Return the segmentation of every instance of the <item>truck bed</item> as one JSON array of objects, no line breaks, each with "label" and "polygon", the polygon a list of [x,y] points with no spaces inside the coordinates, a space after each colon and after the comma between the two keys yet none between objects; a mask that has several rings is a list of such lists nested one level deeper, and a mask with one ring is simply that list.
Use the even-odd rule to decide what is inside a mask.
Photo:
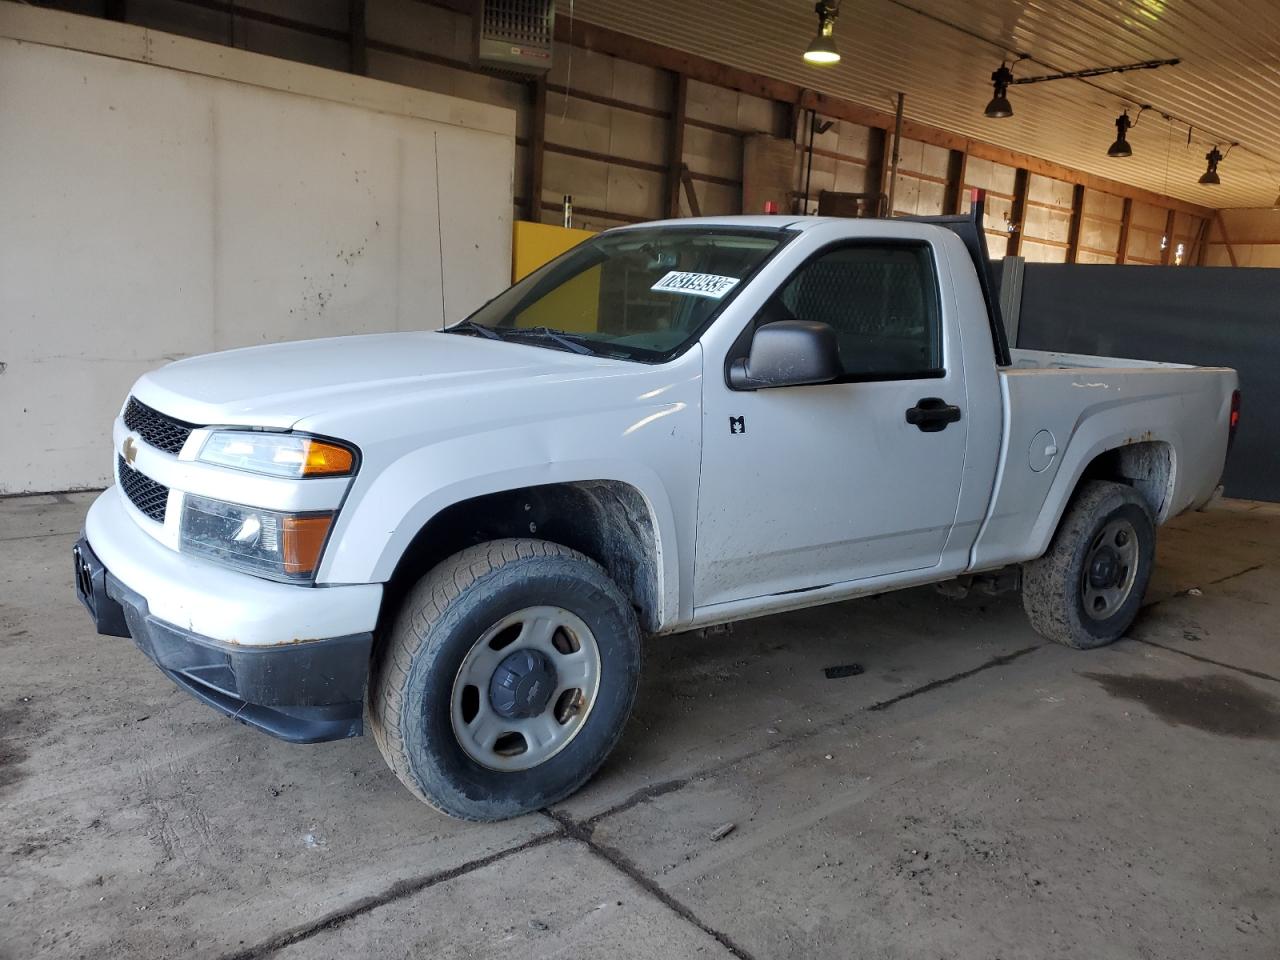
[{"label": "truck bed", "polygon": [[1042,351],[1011,349],[1011,365],[999,367],[1004,436],[990,509],[972,549],[971,569],[988,569],[1040,555],[1047,547],[1082,469],[1102,454],[1112,459],[1120,474],[1145,494],[1158,524],[1209,501],[1218,485],[1228,440],[1231,400],[1238,381],[1232,369]]}]

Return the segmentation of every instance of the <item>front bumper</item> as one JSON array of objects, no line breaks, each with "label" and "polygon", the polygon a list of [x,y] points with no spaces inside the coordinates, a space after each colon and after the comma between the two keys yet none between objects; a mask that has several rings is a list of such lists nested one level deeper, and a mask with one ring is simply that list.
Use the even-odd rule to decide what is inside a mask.
[{"label": "front bumper", "polygon": [[[312,599],[320,606],[330,605],[346,590],[356,605],[368,600],[367,589],[373,589],[380,600],[380,587],[305,587],[269,583],[245,575],[216,570],[186,569],[187,565],[213,566],[178,555],[158,544],[125,515],[127,525],[114,529],[125,542],[103,536],[119,506],[115,488],[105,492],[91,510],[86,533],[74,547],[76,591],[100,633],[130,638],[171,679],[201,701],[247,725],[291,742],[318,742],[360,735],[375,610],[352,609],[345,603],[343,614],[332,619],[365,627],[329,637],[302,640],[264,628],[287,616],[291,606]],[[155,614],[155,607],[179,602],[186,608],[185,627]],[[129,581],[100,552],[128,559]],[[196,627],[205,622],[227,636],[211,636]],[[304,621],[314,616],[314,607],[295,618]],[[261,613],[252,601],[269,604]]]}]

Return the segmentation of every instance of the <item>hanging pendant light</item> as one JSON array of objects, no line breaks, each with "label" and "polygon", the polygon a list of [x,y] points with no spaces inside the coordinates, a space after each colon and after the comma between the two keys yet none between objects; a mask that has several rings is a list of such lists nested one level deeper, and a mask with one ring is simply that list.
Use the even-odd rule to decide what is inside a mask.
[{"label": "hanging pendant light", "polygon": [[807,63],[822,66],[834,65],[840,61],[841,57],[834,41],[834,24],[838,11],[838,0],[819,0],[815,7],[819,22],[818,32],[804,53],[803,58]]},{"label": "hanging pendant light", "polygon": [[1114,120],[1117,131],[1117,138],[1107,151],[1107,156],[1114,158],[1126,158],[1132,156],[1132,149],[1127,140],[1127,132],[1133,125],[1126,110]]},{"label": "hanging pendant light", "polygon": [[1218,164],[1224,157],[1215,144],[1206,155],[1207,167],[1206,171],[1199,179],[1199,184],[1204,185],[1219,185],[1221,181],[1217,171]]},{"label": "hanging pendant light", "polygon": [[984,115],[990,118],[1005,118],[1013,116],[1013,109],[1007,97],[1008,86],[1013,82],[1013,75],[1006,62],[999,67],[990,77],[993,84],[993,97],[984,110]]}]

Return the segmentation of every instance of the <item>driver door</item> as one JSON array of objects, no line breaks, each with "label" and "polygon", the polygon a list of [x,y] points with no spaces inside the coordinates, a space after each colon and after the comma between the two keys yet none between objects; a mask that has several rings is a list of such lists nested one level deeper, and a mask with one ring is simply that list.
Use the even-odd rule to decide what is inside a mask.
[{"label": "driver door", "polygon": [[[695,561],[696,608],[937,566],[954,523],[959,499],[968,432],[964,377],[951,307],[941,300],[933,248],[926,242],[845,241],[820,249],[798,268],[758,314],[752,327],[784,318],[824,322],[836,330],[844,376],[831,384],[734,391],[710,361],[704,383],[704,436]],[[939,425],[933,416],[913,425],[906,411],[927,409],[939,403],[959,408],[959,419]],[[734,350],[749,350],[750,330],[737,340]]]}]

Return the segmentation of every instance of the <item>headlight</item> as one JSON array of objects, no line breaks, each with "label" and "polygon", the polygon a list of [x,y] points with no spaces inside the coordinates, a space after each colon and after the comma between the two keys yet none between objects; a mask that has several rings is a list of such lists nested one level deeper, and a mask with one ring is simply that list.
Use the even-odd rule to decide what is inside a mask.
[{"label": "headlight", "polygon": [[181,547],[184,552],[204,556],[257,575],[284,580],[309,580],[314,576],[334,517],[333,513],[292,514],[233,504],[189,494],[185,497],[181,525]]},{"label": "headlight", "polygon": [[255,431],[215,431],[206,440],[198,456],[200,461],[268,475],[289,478],[333,477],[348,476],[355,472],[356,458],[355,449],[337,442],[304,435]]}]

